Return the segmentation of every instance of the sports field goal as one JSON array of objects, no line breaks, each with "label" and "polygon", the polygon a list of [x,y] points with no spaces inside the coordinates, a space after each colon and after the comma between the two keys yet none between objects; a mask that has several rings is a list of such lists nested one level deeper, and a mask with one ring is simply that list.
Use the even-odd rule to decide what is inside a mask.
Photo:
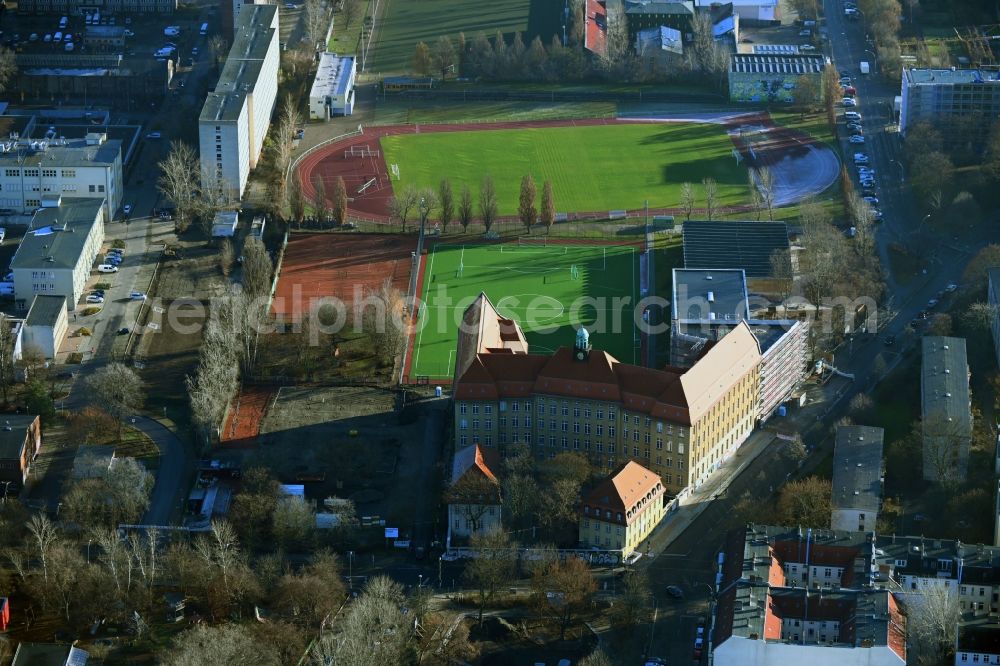
[{"label": "sports field goal", "polygon": [[547,247],[547,238],[536,238],[518,237],[518,246],[534,246]]}]

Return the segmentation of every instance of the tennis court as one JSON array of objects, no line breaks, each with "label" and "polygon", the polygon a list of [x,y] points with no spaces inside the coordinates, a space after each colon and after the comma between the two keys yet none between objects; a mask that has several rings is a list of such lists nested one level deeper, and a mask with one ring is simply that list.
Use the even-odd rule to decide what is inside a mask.
[{"label": "tennis court", "polygon": [[481,292],[485,292],[501,315],[517,320],[525,332],[531,352],[552,354],[558,347],[572,345],[577,327],[584,326],[590,331],[593,347],[605,350],[623,362],[636,363],[640,361],[640,342],[634,318],[634,309],[639,299],[639,247],[629,245],[581,244],[554,243],[532,239],[518,239],[507,243],[465,244],[439,243],[432,247],[426,259],[409,375],[448,380],[453,374],[459,322],[465,309]]}]

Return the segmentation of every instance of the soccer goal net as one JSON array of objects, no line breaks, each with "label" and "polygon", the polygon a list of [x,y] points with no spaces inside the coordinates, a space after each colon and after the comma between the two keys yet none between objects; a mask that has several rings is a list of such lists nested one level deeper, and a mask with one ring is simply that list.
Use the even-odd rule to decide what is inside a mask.
[{"label": "soccer goal net", "polygon": [[547,238],[532,238],[518,237],[518,246],[524,246],[543,247],[547,246]]}]

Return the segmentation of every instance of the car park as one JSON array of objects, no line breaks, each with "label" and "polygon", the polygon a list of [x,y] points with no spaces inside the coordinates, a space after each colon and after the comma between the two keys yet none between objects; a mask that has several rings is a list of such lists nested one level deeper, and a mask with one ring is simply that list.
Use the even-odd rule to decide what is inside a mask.
[{"label": "car park", "polygon": [[100,304],[104,302],[104,298],[103,295],[92,294],[87,296],[86,301],[87,303],[96,304]]},{"label": "car park", "polygon": [[853,144],[862,144],[866,142],[864,136],[855,134],[849,138],[849,142]]},{"label": "car park", "polygon": [[68,43],[73,41],[73,35],[70,33],[65,33],[63,41]]}]

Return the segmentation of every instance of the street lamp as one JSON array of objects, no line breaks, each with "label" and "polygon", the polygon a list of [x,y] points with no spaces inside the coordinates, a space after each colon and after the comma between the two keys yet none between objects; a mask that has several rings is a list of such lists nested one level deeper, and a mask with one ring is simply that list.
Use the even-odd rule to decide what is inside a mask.
[{"label": "street lamp", "polygon": [[873,51],[869,50],[865,50],[864,52],[871,55],[876,71],[878,68],[878,63],[877,58]]},{"label": "street lamp", "polygon": [[349,566],[349,587],[353,589],[353,567],[354,551],[348,551],[347,556],[348,554]]}]

